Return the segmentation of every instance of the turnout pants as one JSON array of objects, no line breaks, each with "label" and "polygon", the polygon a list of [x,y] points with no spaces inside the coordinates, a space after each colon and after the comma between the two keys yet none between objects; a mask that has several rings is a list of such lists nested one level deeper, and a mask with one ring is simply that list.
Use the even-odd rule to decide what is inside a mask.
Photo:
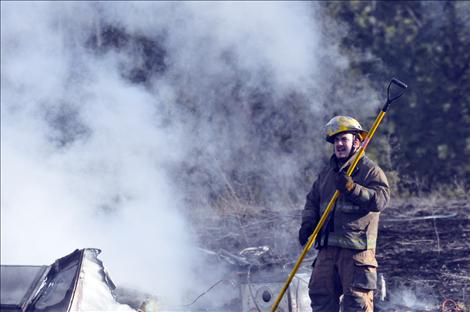
[{"label": "turnout pants", "polygon": [[321,249],[313,265],[313,269],[309,284],[309,294],[311,301],[312,312],[338,312],[340,309],[340,296],[343,295],[343,299],[341,304],[343,312],[373,312],[373,290],[376,289],[377,277],[377,262],[375,256],[375,250],[371,249],[363,251],[330,246]]}]

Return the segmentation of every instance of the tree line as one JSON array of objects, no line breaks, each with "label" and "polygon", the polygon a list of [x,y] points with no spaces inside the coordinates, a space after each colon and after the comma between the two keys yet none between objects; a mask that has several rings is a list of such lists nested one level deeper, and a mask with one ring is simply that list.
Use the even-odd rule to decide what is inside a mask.
[{"label": "tree line", "polygon": [[468,189],[470,178],[470,88],[470,3],[463,1],[378,1],[371,2],[358,1],[322,2],[322,8],[329,16],[347,27],[347,34],[341,41],[341,51],[346,54],[358,53],[375,56],[355,59],[351,64],[351,69],[369,77],[370,81],[375,81],[377,90],[383,90],[383,86],[390,77],[397,76],[408,84],[408,89],[405,97],[391,109],[384,129],[387,139],[374,149],[376,153],[388,170],[397,174],[396,182],[401,189],[420,187],[425,190],[430,190],[440,185],[462,184]]}]

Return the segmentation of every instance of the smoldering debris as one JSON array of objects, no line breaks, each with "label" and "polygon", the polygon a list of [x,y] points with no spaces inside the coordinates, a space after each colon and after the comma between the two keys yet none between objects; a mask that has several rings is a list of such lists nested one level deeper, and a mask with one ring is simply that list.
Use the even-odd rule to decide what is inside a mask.
[{"label": "smoldering debris", "polygon": [[[406,201],[402,204],[397,200],[382,214],[377,252],[380,282],[375,301],[376,310],[387,312],[410,311],[435,311],[440,308],[444,301],[454,300],[457,305],[456,312],[469,306],[468,297],[468,276],[469,272],[466,237],[470,227],[468,216],[470,206],[465,199],[459,201],[415,199]],[[232,271],[232,280],[239,281],[240,276],[247,276],[249,272],[272,271],[261,279],[273,283],[284,283],[301,250],[297,243],[297,236],[300,219],[300,210],[285,214],[259,209],[257,213],[239,215],[231,214],[220,216],[202,216],[205,225],[198,228],[198,233],[208,253],[218,261],[229,263]],[[300,270],[308,279],[316,252],[312,249]],[[254,263],[244,256],[248,252],[258,255]],[[422,222],[418,230],[413,224],[417,222]],[[409,219],[409,221],[394,221],[398,219]]]}]

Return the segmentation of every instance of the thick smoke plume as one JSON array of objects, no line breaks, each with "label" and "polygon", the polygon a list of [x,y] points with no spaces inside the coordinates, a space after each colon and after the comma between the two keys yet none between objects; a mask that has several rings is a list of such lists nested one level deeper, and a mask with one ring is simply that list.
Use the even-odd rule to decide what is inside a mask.
[{"label": "thick smoke plume", "polygon": [[280,211],[298,209],[326,150],[320,134],[325,121],[337,113],[368,116],[378,103],[365,80],[347,73],[348,62],[338,51],[334,41],[342,32],[332,31],[332,23],[322,18],[317,4],[302,2],[206,3],[88,2],[1,2],[1,263],[48,263],[76,248],[95,247],[103,249],[103,258],[118,283],[129,285],[178,302],[197,286],[194,265],[201,263],[197,256],[194,211],[209,211],[229,198]]}]

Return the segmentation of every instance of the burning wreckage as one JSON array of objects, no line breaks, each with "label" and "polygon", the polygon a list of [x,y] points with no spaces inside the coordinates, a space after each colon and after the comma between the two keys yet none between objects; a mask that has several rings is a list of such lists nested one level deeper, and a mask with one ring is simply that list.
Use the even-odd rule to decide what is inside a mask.
[{"label": "burning wreckage", "polygon": [[5,312],[22,311],[134,311],[130,306],[117,302],[112,292],[116,288],[98,257],[100,250],[96,249],[81,249],[55,261],[52,265],[1,265],[1,290],[0,309]]},{"label": "burning wreckage", "polygon": [[[128,292],[121,290],[115,286],[98,256],[101,250],[89,248],[77,250],[57,260],[52,265],[1,265],[1,294],[0,305],[1,311],[9,312],[18,311],[139,311],[143,312],[164,311],[212,311],[206,308],[198,306],[197,301],[203,296],[210,296],[210,291],[223,282],[230,281],[232,285],[237,287],[239,291],[239,297],[220,308],[226,311],[244,311],[249,312],[269,310],[282,285],[285,274],[285,269],[265,262],[263,257],[270,249],[266,246],[247,248],[236,255],[224,250],[217,252],[206,250],[202,251],[238,268],[237,278],[232,280],[221,280],[212,286],[188,305],[177,307],[169,307],[161,306],[156,298],[137,292]],[[308,311],[309,307],[307,281],[309,273],[298,273],[278,308],[280,312],[297,311]]]}]

